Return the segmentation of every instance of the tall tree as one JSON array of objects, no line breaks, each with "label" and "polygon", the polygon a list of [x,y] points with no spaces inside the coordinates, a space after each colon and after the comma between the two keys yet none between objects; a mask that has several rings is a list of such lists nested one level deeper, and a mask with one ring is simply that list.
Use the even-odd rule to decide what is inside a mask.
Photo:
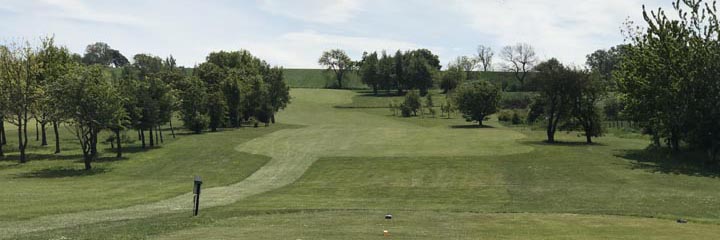
[{"label": "tall tree", "polygon": [[605,85],[614,90],[617,89],[617,81],[614,80],[613,73],[620,67],[620,63],[629,45],[620,45],[612,47],[608,50],[601,49],[594,52],[588,55],[587,56],[586,64],[592,71],[596,73],[605,84]]},{"label": "tall tree", "polygon": [[342,88],[342,85],[345,74],[349,71],[353,70],[354,66],[354,63],[351,59],[343,50],[337,49],[332,49],[323,53],[318,61],[319,65],[326,67],[329,71],[333,71],[337,80],[338,88]]},{"label": "tall tree", "polygon": [[482,69],[482,71],[486,72],[492,70],[492,62],[494,55],[492,48],[483,45],[479,45],[477,49],[477,58],[478,64]]},{"label": "tall tree", "polygon": [[453,98],[454,104],[468,122],[477,121],[479,126],[483,126],[483,122],[485,118],[497,112],[500,99],[500,90],[489,82],[485,81],[479,81],[464,84],[458,88]]},{"label": "tall tree", "polygon": [[106,43],[100,42],[96,42],[98,43],[91,44],[86,47],[85,53],[82,58],[82,62],[88,65],[98,64],[98,65],[114,67],[122,67],[130,63],[128,59],[124,56],[117,50],[112,48]]},{"label": "tall tree", "polygon": [[52,90],[47,88],[54,82],[67,73],[69,67],[74,61],[71,54],[67,48],[55,46],[54,38],[50,37],[42,40],[42,47],[38,54],[38,60],[42,67],[39,72],[38,77],[38,84],[40,89],[38,92],[38,99],[33,110],[35,116],[41,128],[42,138],[42,146],[47,146],[46,124],[52,123],[55,135],[55,154],[60,153],[60,142],[58,126],[62,119],[59,113],[60,106],[58,106],[56,100],[49,96],[48,92]]},{"label": "tall tree", "polygon": [[377,53],[375,52],[369,54],[365,52],[361,61],[359,64],[362,82],[371,87],[373,90],[374,95],[377,95],[381,84],[381,79],[379,76],[379,62]]},{"label": "tall tree", "polygon": [[537,61],[536,54],[533,47],[526,43],[517,43],[519,44],[504,47],[501,53],[501,56],[508,64],[505,69],[514,73],[515,77],[520,83],[524,89],[526,82],[528,75],[528,73],[533,67]]},{"label": "tall tree", "polygon": [[22,45],[13,44],[4,48],[0,52],[0,74],[2,75],[4,92],[7,96],[8,105],[3,109],[6,120],[17,127],[18,131],[18,148],[20,152],[20,163],[27,162],[26,149],[28,145],[27,126],[29,120],[32,116],[32,108],[38,99],[37,94],[39,89],[37,77],[40,67],[36,51],[31,47],[29,43]]},{"label": "tall tree", "polygon": [[575,124],[582,130],[588,144],[592,142],[592,138],[602,136],[604,130],[602,126],[602,119],[601,110],[598,105],[605,96],[607,86],[605,84],[599,75],[600,74],[590,74],[589,72],[582,70],[575,70],[574,74],[576,77],[577,85],[577,89],[574,94],[573,105],[573,115]]},{"label": "tall tree", "polygon": [[448,68],[443,74],[441,78],[439,86],[449,97],[450,92],[463,83],[467,78],[466,72],[462,68],[458,66],[450,63]]},{"label": "tall tree", "polygon": [[181,118],[182,116],[184,126],[195,133],[200,133],[208,127],[210,119],[207,113],[207,91],[202,81],[196,77],[189,77],[185,80],[186,83],[180,94],[181,105],[180,112]]},{"label": "tall tree", "polygon": [[124,110],[122,100],[120,95],[110,82],[103,72],[102,68],[95,66],[89,67],[75,66],[53,87],[55,96],[63,102],[63,113],[69,121],[72,130],[80,142],[83,154],[83,158],[86,171],[92,168],[91,163],[97,158],[98,154],[97,146],[98,140],[98,134],[102,129],[106,129],[116,125],[120,125],[128,117]]},{"label": "tall tree", "polygon": [[[674,1],[673,9],[677,16],[670,16],[662,9],[647,11],[643,6],[643,14],[646,26],[643,31],[627,31],[631,43],[618,71],[621,91],[625,100],[625,114],[633,120],[639,122],[646,132],[651,134],[655,144],[660,146],[662,140],[674,151],[680,151],[681,142],[685,142],[691,149],[708,151],[710,161],[717,163],[720,150],[720,87],[720,73],[720,26],[716,4],[698,0]],[[634,26],[629,25],[629,29],[638,29]]]},{"label": "tall tree", "polygon": [[545,117],[547,123],[546,131],[547,137],[547,141],[551,143],[555,143],[555,134],[561,123],[567,121],[572,118],[575,97],[578,90],[577,83],[577,75],[563,65],[556,59],[553,58],[537,65],[535,68],[537,75],[535,79],[536,88],[538,88],[540,95],[536,100],[532,108],[540,110]]},{"label": "tall tree", "polygon": [[290,92],[289,86],[287,86],[284,80],[284,70],[280,67],[273,67],[267,73],[264,78],[267,88],[269,105],[272,107],[271,112],[270,121],[274,124],[276,120],[274,114],[287,107],[290,102]]}]

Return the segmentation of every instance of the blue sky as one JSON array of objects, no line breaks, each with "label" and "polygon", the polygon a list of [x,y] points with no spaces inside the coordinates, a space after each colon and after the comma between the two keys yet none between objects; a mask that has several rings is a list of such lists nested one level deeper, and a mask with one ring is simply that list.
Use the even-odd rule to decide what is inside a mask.
[{"label": "blue sky", "polygon": [[[323,50],[334,48],[345,49],[355,60],[365,51],[427,48],[439,55],[444,65],[458,56],[475,54],[478,44],[490,45],[496,52],[506,45],[524,41],[533,45],[541,59],[555,57],[568,64],[583,64],[586,55],[594,50],[624,43],[620,30],[626,18],[642,24],[642,4],[652,9],[659,7],[669,9],[671,0],[439,0],[396,1],[382,0],[313,0],[303,1],[281,0],[154,1],[50,0],[0,0],[0,42],[24,40],[35,41],[40,37],[54,34],[57,42],[81,54],[86,45],[98,41],[106,42],[129,58],[138,53],[147,53],[163,57],[172,54],[181,65],[192,66],[202,62],[210,51],[246,49],[273,64],[293,68],[318,68],[317,60]],[[496,66],[503,65],[496,53]]]}]

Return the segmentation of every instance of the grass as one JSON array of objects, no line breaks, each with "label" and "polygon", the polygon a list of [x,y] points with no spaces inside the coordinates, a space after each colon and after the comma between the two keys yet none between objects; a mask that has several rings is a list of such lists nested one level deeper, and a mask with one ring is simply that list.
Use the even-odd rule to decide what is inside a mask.
[{"label": "grass", "polygon": [[[114,202],[111,192],[137,190],[140,202],[162,194],[177,183],[179,191],[189,189],[188,178],[180,174],[174,183],[175,172],[201,162],[180,159],[201,159],[205,150],[227,153],[228,162],[202,162],[209,165],[203,176],[209,187],[200,217],[191,218],[188,211],[166,211],[156,208],[140,208],[157,213],[135,218],[115,217],[50,228],[38,228],[11,237],[21,239],[132,239],[141,238],[164,239],[381,239],[383,230],[388,229],[395,238],[446,239],[666,239],[674,238],[713,239],[720,233],[719,182],[716,175],[683,161],[694,156],[669,156],[647,151],[648,140],[636,137],[619,137],[612,133],[591,145],[583,144],[577,133],[559,133],[560,145],[543,143],[544,132],[518,127],[505,127],[494,118],[488,122],[489,128],[465,128],[471,124],[455,116],[450,119],[425,117],[399,118],[382,108],[336,108],[345,105],[371,106],[381,99],[350,91],[307,89],[292,89],[293,104],[277,116],[284,125],[270,128],[246,129],[194,136],[185,136],[152,151],[130,155],[127,160],[98,164],[102,172],[63,178],[18,176],[7,171],[46,175],[31,169],[33,163],[58,163],[50,167],[39,167],[63,173],[73,160],[36,160],[27,165],[0,169],[0,175],[9,179],[52,185],[61,180],[104,186],[91,193],[77,192],[74,201],[41,200],[2,218],[0,225],[28,228],[53,218],[35,217],[63,211],[48,211],[38,204],[72,208],[75,201],[83,203]],[[251,158],[262,160],[254,169],[232,168],[231,160]],[[145,184],[168,182],[155,188],[106,184],[103,180],[124,183],[139,182]],[[23,186],[38,198],[57,197],[28,185]],[[5,198],[15,208],[19,208],[24,196],[15,194]],[[159,162],[144,174],[130,174],[143,171],[149,162]],[[392,222],[382,219],[387,212],[396,215]],[[78,212],[76,216],[96,216],[96,212]],[[675,224],[677,218],[690,219],[688,224]],[[220,183],[211,178],[233,175]],[[231,171],[255,174],[234,176]],[[102,208],[122,208],[121,203]],[[116,213],[134,212],[120,209]]]},{"label": "grass", "polygon": [[[183,135],[174,140],[165,132],[166,143],[146,152],[139,149],[138,143],[127,145],[125,159],[115,159],[112,152],[106,151],[90,172],[84,171],[76,139],[68,137],[72,134],[64,130],[61,134],[66,151],[57,157],[52,155],[54,147],[38,147],[36,142],[32,141],[31,157],[28,163],[21,165],[16,162],[16,150],[11,151],[0,163],[0,181],[4,182],[6,192],[0,202],[4,210],[0,212],[0,219],[25,219],[47,215],[93,210],[117,208],[166,199],[187,192],[190,188],[188,184],[195,174],[204,176],[207,181],[207,187],[227,185],[242,180],[269,161],[267,157],[232,151],[233,147],[252,138],[283,128],[284,127],[245,129],[194,136]],[[13,138],[9,138],[8,146],[14,146]]]}]

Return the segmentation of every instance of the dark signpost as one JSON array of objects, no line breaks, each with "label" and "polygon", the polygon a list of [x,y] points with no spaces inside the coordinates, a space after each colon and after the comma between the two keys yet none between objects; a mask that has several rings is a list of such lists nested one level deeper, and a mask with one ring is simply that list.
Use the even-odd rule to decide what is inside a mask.
[{"label": "dark signpost", "polygon": [[202,181],[200,176],[195,176],[194,181],[194,186],[193,190],[194,198],[194,207],[193,216],[197,216],[198,215],[199,207],[199,202],[200,198],[201,188]]}]

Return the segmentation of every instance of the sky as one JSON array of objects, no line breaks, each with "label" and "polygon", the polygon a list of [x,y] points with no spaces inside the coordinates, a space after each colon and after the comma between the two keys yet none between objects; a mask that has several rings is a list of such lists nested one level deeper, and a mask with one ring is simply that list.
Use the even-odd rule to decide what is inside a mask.
[{"label": "sky", "polygon": [[364,51],[389,51],[426,48],[438,55],[444,65],[459,56],[474,56],[478,45],[491,46],[496,53],[495,66],[503,65],[497,53],[504,46],[523,42],[533,45],[540,59],[556,58],[567,64],[580,66],[584,64],[586,55],[598,49],[604,49],[625,42],[621,30],[626,19],[642,24],[642,7],[670,9],[672,0],[398,0],[208,0],[201,1],[185,0],[127,0],[123,1],[87,0],[0,0],[0,43],[23,41],[37,42],[41,37],[54,35],[57,43],[66,46],[73,52],[82,53],[87,45],[98,41],[107,43],[130,59],[134,54],[143,53],[164,57],[173,55],[180,65],[191,67],[202,62],[211,51],[245,49],[272,64],[292,68],[320,68],[317,61],[322,51],[335,48],[344,49],[353,59],[358,60]]}]

